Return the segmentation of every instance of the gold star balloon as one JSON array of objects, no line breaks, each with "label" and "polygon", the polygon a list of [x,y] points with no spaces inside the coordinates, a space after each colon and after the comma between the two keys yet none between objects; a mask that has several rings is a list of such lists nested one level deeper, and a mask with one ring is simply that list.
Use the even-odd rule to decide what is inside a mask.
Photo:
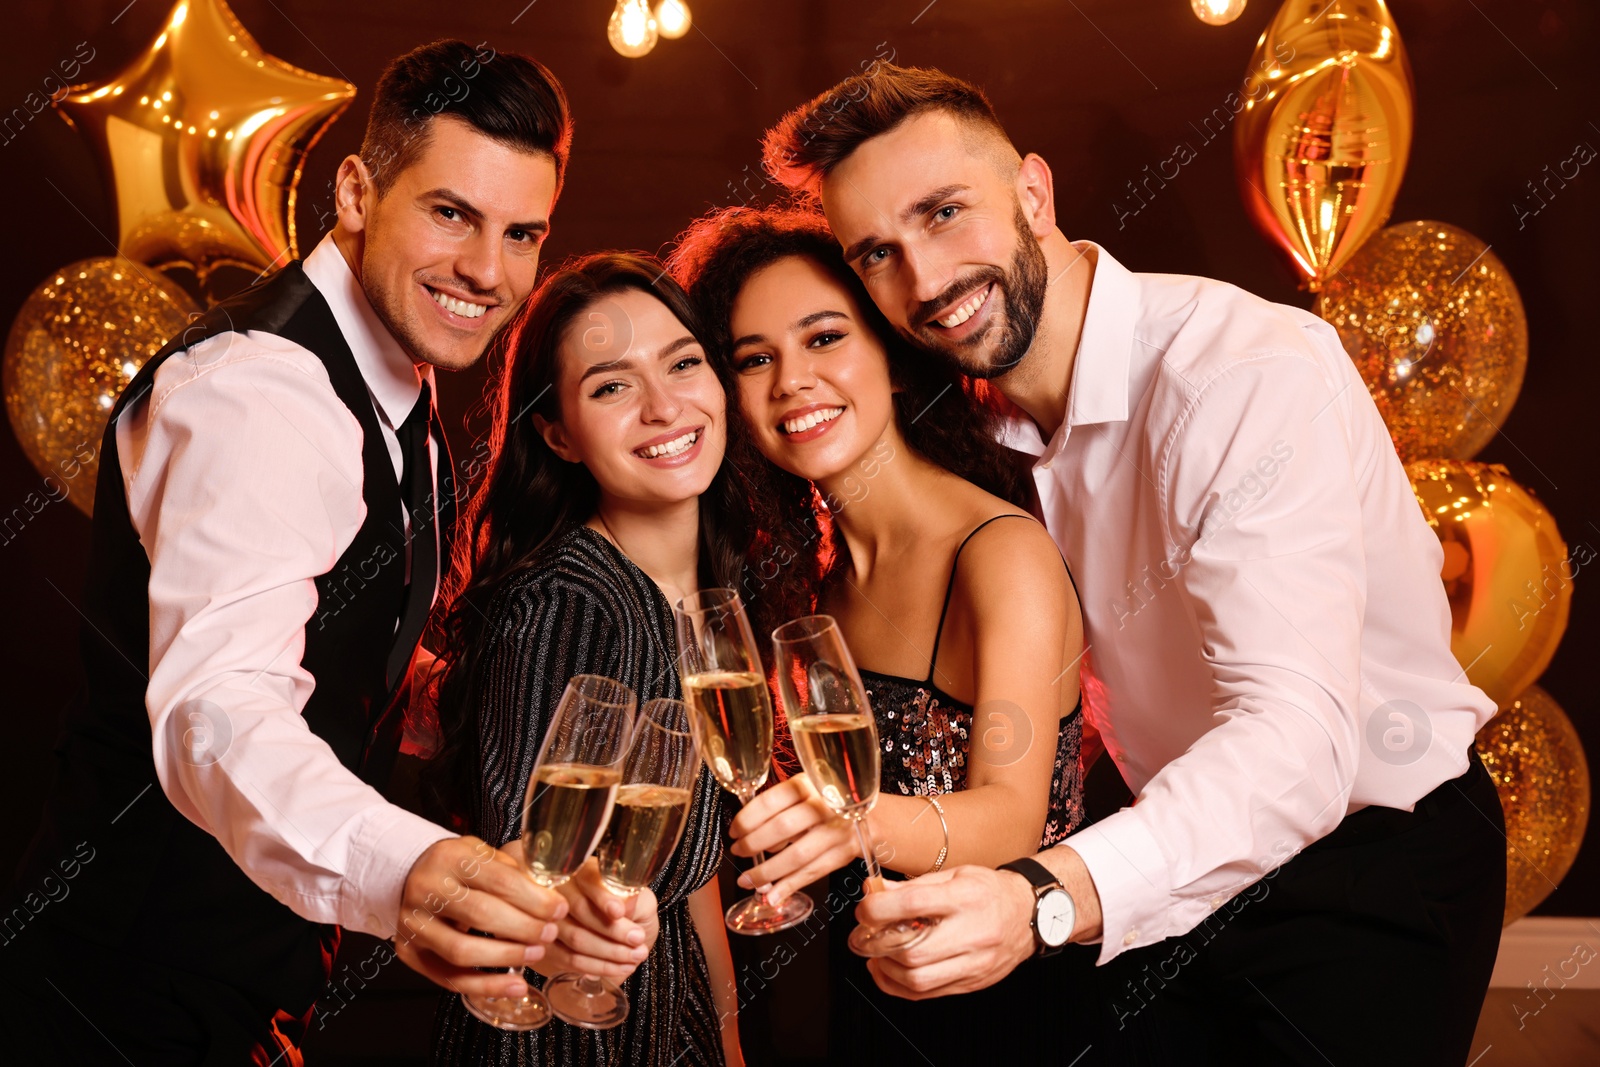
[{"label": "gold star balloon", "polygon": [[264,53],[222,0],[179,0],[156,38],[124,70],[103,85],[77,87],[57,105],[68,122],[88,136],[110,181],[117,214],[118,252],[132,260],[160,268],[177,265],[194,271],[202,287],[213,267],[231,265],[257,271],[280,265],[297,255],[293,217],[295,190],[307,152],[354,96],[355,87],[343,80],[310,73]]}]

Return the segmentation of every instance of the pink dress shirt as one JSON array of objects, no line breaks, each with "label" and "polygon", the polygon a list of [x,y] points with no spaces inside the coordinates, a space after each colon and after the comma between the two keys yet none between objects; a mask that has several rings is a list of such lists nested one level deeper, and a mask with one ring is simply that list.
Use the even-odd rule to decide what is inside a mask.
[{"label": "pink dress shirt", "polygon": [[[364,522],[362,429],[332,389],[325,367],[312,353],[271,333],[220,333],[162,364],[149,395],[128,406],[116,432],[130,516],[151,563],[148,709],[160,786],[181,813],[214,836],[253,882],[302,917],[390,938],[395,933],[403,881],[420,853],[452,833],[390,803],[343,766],[300,715],[317,681],[301,668],[305,626],[318,607],[314,578],[332,568]],[[329,305],[369,388],[398,480],[403,458],[395,432],[420,394],[419,371],[378,319],[330,235],[304,261],[305,272]],[[207,725],[181,721],[173,710],[197,699],[221,709],[221,720]],[[196,728],[215,731],[213,763],[190,758]]]},{"label": "pink dress shirt", "polygon": [[1071,564],[1082,598],[1087,647],[1082,674],[1085,709],[1137,799],[1135,804],[1068,838],[1094,878],[1104,913],[1102,964],[1123,951],[1191,931],[1211,912],[1367,804],[1409,809],[1434,787],[1463,773],[1475,732],[1496,710],[1451,657],[1440,544],[1426,524],[1376,407],[1331,326],[1307,312],[1272,304],[1225,283],[1193,277],[1131,273],[1097,245],[1080,242],[1094,278],[1062,425],[1046,444],[1031,419],[1012,418],[1005,443],[1030,455],[1045,522]]}]

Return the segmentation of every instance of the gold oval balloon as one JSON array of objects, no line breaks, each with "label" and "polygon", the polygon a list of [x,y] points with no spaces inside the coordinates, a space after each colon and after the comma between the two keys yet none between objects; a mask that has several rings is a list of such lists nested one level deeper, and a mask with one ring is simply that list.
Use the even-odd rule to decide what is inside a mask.
[{"label": "gold oval balloon", "polygon": [[180,289],[149,268],[117,258],[95,258],[74,263],[52,274],[28,296],[7,335],[1,378],[9,419],[26,455],[45,478],[44,494],[57,500],[61,491],[87,515],[92,511],[98,456],[108,414],[119,394],[146,360],[181,331],[199,307]]},{"label": "gold oval balloon", "polygon": [[1570,870],[1584,838],[1591,804],[1589,772],[1580,739],[1560,705],[1538,686],[1532,686],[1480,730],[1475,744],[1496,786],[1505,815],[1507,842],[1507,892],[1504,919],[1506,926],[1527,914],[1549,895]]},{"label": "gold oval balloon", "polygon": [[346,107],[356,91],[349,82],[310,73],[264,53],[222,0],[179,0],[158,36],[122,71],[103,85],[78,87],[57,105],[66,119],[88,137],[110,181],[118,222],[118,252],[132,260],[158,267],[181,266],[194,270],[202,286],[213,267],[230,264],[259,272],[297,256],[292,205],[304,158],[328,124]]},{"label": "gold oval balloon", "polygon": [[1412,462],[1406,469],[1424,514],[1445,549],[1442,574],[1452,614],[1451,648],[1469,678],[1502,708],[1523,691],[1546,669],[1567,626],[1574,575],[1564,542],[1549,511],[1500,466],[1450,460]]},{"label": "gold oval balloon", "polygon": [[1396,25],[1382,0],[1287,0],[1258,42],[1242,92],[1245,104],[1235,123],[1235,164],[1241,195],[1254,224],[1287,255],[1308,289],[1316,292],[1388,218],[1405,170],[1412,135],[1413,97],[1411,73]]},{"label": "gold oval balloon", "polygon": [[1527,362],[1528,339],[1526,317],[1517,289],[1505,267],[1481,240],[1462,230],[1439,222],[1417,221],[1390,226],[1374,236],[1323,289],[1315,312],[1335,326],[1375,400],[1403,462],[1431,456],[1470,459],[1494,436],[1520,391]]}]

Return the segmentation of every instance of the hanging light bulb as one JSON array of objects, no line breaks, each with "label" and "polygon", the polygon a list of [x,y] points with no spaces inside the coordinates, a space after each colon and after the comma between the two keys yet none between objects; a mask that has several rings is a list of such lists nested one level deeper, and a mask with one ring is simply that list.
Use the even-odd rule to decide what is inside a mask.
[{"label": "hanging light bulb", "polygon": [[614,50],[626,57],[635,58],[645,55],[654,48],[658,39],[657,25],[646,0],[618,0],[608,24],[607,36]]},{"label": "hanging light bulb", "polygon": [[1196,16],[1203,22],[1209,25],[1224,25],[1230,23],[1239,17],[1245,9],[1247,0],[1191,0],[1191,5]]},{"label": "hanging light bulb", "polygon": [[692,24],[692,15],[685,0],[660,0],[655,9],[655,20],[661,37],[669,39],[678,39],[686,34]]}]

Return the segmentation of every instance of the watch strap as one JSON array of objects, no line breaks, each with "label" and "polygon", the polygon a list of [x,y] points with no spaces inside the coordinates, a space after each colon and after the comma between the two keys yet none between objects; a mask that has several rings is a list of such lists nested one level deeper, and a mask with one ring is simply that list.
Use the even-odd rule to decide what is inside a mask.
[{"label": "watch strap", "polygon": [[1021,875],[1038,891],[1060,887],[1059,880],[1042,864],[1030,857],[1024,857],[1002,864],[998,869],[1008,870]]},{"label": "watch strap", "polygon": [[1046,894],[1056,890],[1066,897],[1069,904],[1073,903],[1070,895],[1055,876],[1042,864],[1030,857],[1024,857],[1002,864],[998,869],[1011,871],[1024,877],[1034,889],[1034,907],[1030,920],[1030,928],[1035,944],[1035,955],[1041,957],[1052,956],[1064,950],[1066,941],[1059,945],[1051,945],[1044,940],[1039,931],[1039,908]]}]

